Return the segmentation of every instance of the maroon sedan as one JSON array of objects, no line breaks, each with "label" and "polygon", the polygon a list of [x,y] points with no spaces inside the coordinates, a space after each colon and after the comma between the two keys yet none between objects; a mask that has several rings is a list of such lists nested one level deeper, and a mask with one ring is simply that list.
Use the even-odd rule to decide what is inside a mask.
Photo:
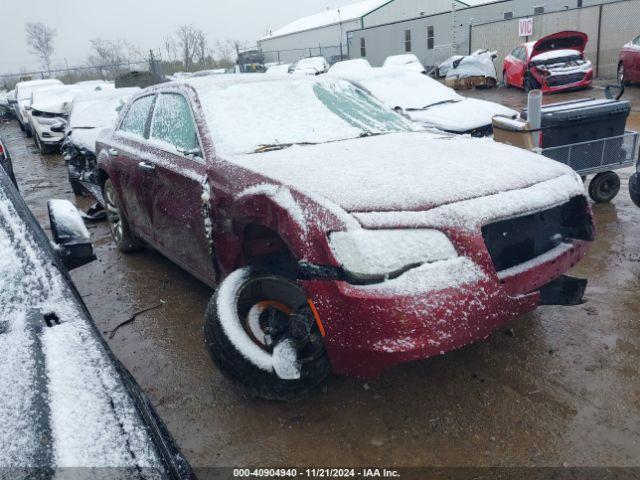
[{"label": "maroon sedan", "polygon": [[619,55],[619,60],[617,74],[617,79],[620,84],[627,84],[640,82],[640,35],[624,45]]},{"label": "maroon sedan", "polygon": [[585,255],[594,231],[581,180],[570,168],[527,151],[492,142],[423,131],[349,82],[321,77],[274,78],[232,75],[155,86],[135,96],[121,114],[114,131],[105,133],[97,142],[98,165],[113,238],[121,251],[133,251],[147,243],[217,290],[206,311],[205,338],[214,362],[224,373],[257,395],[277,399],[308,390],[321,382],[330,372],[367,377],[376,376],[393,364],[438,355],[488,336],[497,327],[543,303],[580,303],[586,282],[562,275]]}]

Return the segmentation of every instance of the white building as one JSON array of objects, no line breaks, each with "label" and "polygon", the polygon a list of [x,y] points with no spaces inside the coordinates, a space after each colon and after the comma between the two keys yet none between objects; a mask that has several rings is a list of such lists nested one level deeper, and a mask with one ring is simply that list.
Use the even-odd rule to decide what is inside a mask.
[{"label": "white building", "polygon": [[467,4],[456,0],[367,0],[301,18],[278,29],[258,41],[259,46],[265,54],[265,62],[289,63],[305,57],[321,55],[331,61],[347,56],[347,32],[400,19],[410,18],[416,15],[431,15],[439,12],[450,11],[454,4],[463,7]]}]

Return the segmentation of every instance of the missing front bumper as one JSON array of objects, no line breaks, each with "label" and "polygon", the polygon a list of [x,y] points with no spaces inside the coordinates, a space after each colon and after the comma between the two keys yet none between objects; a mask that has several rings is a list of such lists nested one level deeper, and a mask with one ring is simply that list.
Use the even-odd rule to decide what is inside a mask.
[{"label": "missing front bumper", "polygon": [[540,290],[540,305],[563,305],[568,306],[579,305],[585,303],[584,296],[587,284],[587,280],[563,275],[555,280],[544,286]]}]

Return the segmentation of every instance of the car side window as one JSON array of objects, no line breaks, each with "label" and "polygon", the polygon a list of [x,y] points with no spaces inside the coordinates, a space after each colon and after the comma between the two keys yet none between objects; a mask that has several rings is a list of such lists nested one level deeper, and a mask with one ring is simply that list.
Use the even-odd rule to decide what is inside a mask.
[{"label": "car side window", "polygon": [[636,37],[633,41],[633,44],[636,46],[640,47],[640,36]]},{"label": "car side window", "polygon": [[511,56],[517,59],[519,59],[519,55],[520,47],[517,47],[511,52]]},{"label": "car side window", "polygon": [[192,150],[198,148],[198,143],[197,130],[188,101],[183,95],[174,93],[161,93],[158,98],[154,112],[151,129],[151,137],[168,143],[181,150]]},{"label": "car side window", "polygon": [[154,95],[147,95],[134,101],[125,116],[118,130],[130,133],[144,137],[147,122],[154,98]]}]

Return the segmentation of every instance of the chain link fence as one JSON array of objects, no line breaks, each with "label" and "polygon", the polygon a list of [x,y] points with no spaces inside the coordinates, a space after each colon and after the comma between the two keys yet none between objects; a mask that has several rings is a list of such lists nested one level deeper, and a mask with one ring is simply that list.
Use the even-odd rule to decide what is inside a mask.
[{"label": "chain link fence", "polygon": [[329,46],[317,45],[319,46],[294,49],[266,51],[263,51],[264,59],[265,64],[285,64],[294,63],[301,59],[318,56],[323,56],[331,64],[347,58],[347,50],[345,45],[333,45]]},{"label": "chain link fence", "polygon": [[640,34],[640,0],[622,0],[617,2],[593,6],[570,9],[533,16],[533,35],[529,37],[519,37],[519,18],[470,26],[470,51],[481,49],[497,50],[496,65],[500,71],[504,59],[516,46],[524,42],[536,40],[550,34],[565,30],[574,30],[586,33],[590,37],[584,55],[593,62],[596,76],[603,78],[615,78],[617,72],[618,56],[622,46]]}]

